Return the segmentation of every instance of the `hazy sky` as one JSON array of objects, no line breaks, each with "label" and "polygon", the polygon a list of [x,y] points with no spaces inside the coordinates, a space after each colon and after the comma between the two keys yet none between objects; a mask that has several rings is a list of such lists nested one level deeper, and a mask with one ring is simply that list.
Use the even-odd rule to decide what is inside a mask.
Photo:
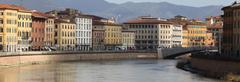
[{"label": "hazy sky", "polygon": [[237,0],[105,0],[107,1],[115,3],[122,3],[130,1],[135,2],[168,2],[176,4],[191,6],[196,6],[194,7],[198,6],[197,7],[201,6],[214,5],[229,5],[235,1]]}]

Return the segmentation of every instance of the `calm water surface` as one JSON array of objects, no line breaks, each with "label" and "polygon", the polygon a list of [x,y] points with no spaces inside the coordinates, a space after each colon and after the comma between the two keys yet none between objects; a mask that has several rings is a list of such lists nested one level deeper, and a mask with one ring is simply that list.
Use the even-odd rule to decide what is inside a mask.
[{"label": "calm water surface", "polygon": [[224,82],[218,80],[210,79],[203,77],[175,68],[176,61],[174,60],[126,60],[124,61],[100,61],[78,62],[72,62],[56,64],[46,65],[39,65],[27,66],[12,68],[1,70],[0,71],[0,82]]}]

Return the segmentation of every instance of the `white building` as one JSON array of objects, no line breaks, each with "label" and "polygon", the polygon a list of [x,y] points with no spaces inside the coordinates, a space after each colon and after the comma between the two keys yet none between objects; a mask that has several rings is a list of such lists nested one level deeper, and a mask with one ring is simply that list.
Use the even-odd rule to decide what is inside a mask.
[{"label": "white building", "polygon": [[123,30],[122,33],[122,49],[125,50],[131,50],[135,49],[135,31]]},{"label": "white building", "polygon": [[172,47],[182,47],[182,46],[183,37],[182,39],[183,34],[183,30],[182,32],[183,28],[182,25],[173,25],[172,30]]},{"label": "white building", "polygon": [[75,49],[82,51],[89,51],[92,47],[92,18],[91,18],[87,16],[78,16],[75,18],[76,26],[76,46],[77,48]]},{"label": "white building", "polygon": [[150,17],[146,17],[142,18],[142,17],[137,19],[128,21],[129,22],[124,23],[124,26],[125,28],[136,32],[135,37],[135,45],[137,49],[144,50],[155,50],[160,47],[163,48],[171,48],[174,46],[182,43],[182,26],[174,25],[174,23],[168,21],[160,20],[156,18]]}]

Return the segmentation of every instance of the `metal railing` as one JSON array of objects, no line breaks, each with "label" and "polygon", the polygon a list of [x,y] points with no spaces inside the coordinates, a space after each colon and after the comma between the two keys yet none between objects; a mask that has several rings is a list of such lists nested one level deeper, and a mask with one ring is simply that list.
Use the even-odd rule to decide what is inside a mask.
[{"label": "metal railing", "polygon": [[174,48],[159,48],[158,50],[158,54],[163,58],[178,54],[189,52],[197,51],[201,51],[215,49],[215,47],[186,47],[188,48],[181,47],[178,47]]}]

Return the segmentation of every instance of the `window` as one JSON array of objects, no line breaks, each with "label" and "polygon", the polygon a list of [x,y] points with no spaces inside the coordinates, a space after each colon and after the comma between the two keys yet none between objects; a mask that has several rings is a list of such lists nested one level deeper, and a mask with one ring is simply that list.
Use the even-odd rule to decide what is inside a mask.
[{"label": "window", "polygon": [[22,27],[24,27],[24,22],[22,22]]},{"label": "window", "polygon": [[0,12],[0,15],[4,15],[4,13],[2,12]]},{"label": "window", "polygon": [[0,27],[0,32],[3,32],[3,27]]},{"label": "window", "polygon": [[0,36],[0,42],[2,42],[2,36]]},{"label": "window", "polygon": [[2,18],[1,20],[0,18],[0,24],[3,24],[4,23]]}]

